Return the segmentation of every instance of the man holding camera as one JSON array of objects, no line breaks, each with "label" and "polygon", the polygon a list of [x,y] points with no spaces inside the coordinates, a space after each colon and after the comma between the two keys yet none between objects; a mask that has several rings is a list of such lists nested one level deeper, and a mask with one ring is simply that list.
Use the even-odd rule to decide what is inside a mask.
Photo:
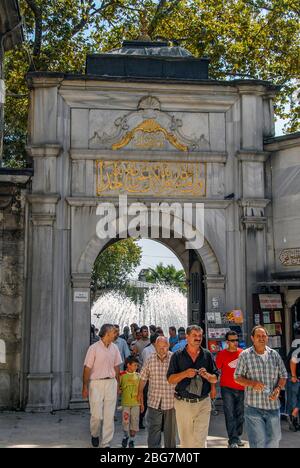
[{"label": "man holding camera", "polygon": [[218,379],[218,372],[212,354],[208,350],[201,347],[203,336],[203,332],[202,328],[196,325],[192,325],[187,328],[186,334],[187,336],[187,344],[185,348],[176,352],[172,355],[167,375],[169,384],[175,384],[175,404],[176,418],[181,448],[205,448],[208,433],[211,410],[211,403],[210,399],[211,385],[216,383]]}]

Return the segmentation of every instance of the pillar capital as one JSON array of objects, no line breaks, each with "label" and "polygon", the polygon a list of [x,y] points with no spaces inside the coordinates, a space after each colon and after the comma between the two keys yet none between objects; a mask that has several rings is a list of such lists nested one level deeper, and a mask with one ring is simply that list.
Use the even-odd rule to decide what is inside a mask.
[{"label": "pillar capital", "polygon": [[72,285],[74,289],[77,288],[83,288],[90,289],[91,279],[91,273],[72,273],[71,278]]},{"label": "pillar capital", "polygon": [[62,148],[60,145],[56,144],[47,144],[43,145],[35,145],[27,146],[26,149],[27,153],[32,157],[37,158],[58,157],[60,155]]}]

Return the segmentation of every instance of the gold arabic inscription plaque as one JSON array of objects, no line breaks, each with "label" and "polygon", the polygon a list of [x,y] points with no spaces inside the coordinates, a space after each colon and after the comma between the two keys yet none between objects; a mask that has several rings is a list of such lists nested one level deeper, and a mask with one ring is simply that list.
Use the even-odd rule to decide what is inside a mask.
[{"label": "gold arabic inscription plaque", "polygon": [[122,160],[118,161],[96,161],[97,187],[97,196],[115,195],[124,194],[146,195],[161,196],[193,196],[204,197],[206,193],[206,163],[200,163],[155,162],[143,161],[135,161]]}]

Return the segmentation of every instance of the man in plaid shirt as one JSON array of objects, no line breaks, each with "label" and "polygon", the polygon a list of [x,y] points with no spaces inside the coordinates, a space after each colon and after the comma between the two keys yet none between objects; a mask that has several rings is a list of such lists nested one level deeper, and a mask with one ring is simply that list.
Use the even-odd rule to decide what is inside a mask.
[{"label": "man in plaid shirt", "polygon": [[268,335],[266,330],[262,326],[258,325],[252,331],[251,338],[254,346],[242,352],[238,360],[237,366],[234,375],[235,381],[239,384],[245,387],[245,424],[251,448],[278,448],[281,437],[280,412],[280,405],[279,398],[280,392],[285,386],[287,377],[287,373],[283,362],[279,354],[274,350],[268,347]]},{"label": "man in plaid shirt", "polygon": [[169,350],[169,344],[167,337],[159,336],[155,343],[156,352],[149,357],[141,371],[141,378],[139,386],[139,399],[141,407],[141,411],[143,411],[143,388],[149,380],[148,401],[148,448],[161,448],[161,432],[164,431],[164,444],[165,448],[176,448],[176,421],[174,405],[174,397],[175,385],[170,385],[167,380],[167,373],[172,354]]}]

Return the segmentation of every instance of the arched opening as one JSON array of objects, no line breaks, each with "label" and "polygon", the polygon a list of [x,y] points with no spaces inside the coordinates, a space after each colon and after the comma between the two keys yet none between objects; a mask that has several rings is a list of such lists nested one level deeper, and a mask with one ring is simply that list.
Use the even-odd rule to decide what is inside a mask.
[{"label": "arched opening", "polygon": [[[118,242],[119,238],[106,239],[100,238],[94,234],[82,243],[82,249],[75,256],[73,251],[72,282],[72,389],[70,408],[76,408],[84,406],[81,395],[82,373],[82,364],[87,348],[90,344],[91,314],[92,293],[91,288],[91,275],[96,259],[108,246]],[[176,238],[171,231],[171,238],[157,237],[155,241],[163,244],[175,254],[181,263],[185,272],[188,290],[187,297],[187,310],[186,317],[189,324],[194,323],[203,324],[204,330],[205,315],[210,309],[214,300],[217,299],[219,309],[224,306],[225,296],[225,279],[222,273],[219,262],[214,251],[206,238],[202,247],[196,250],[188,249],[185,238]],[[198,288],[198,292],[193,292],[193,287]],[[143,236],[148,239],[152,236]]]},{"label": "arched opening", "polygon": [[[187,324],[194,323],[203,325],[205,313],[203,270],[196,253],[185,249],[183,242],[177,239],[157,240],[139,240],[135,243],[141,245],[140,260],[139,265],[135,267],[133,274],[116,282],[116,278],[112,277],[110,284],[106,268],[111,268],[115,274],[114,265],[107,265],[109,251],[111,263],[118,263],[119,259],[114,258],[116,254],[112,246],[123,245],[128,241],[113,239],[106,244],[101,250],[95,261],[92,277],[91,310],[91,322],[94,327],[90,330],[99,329],[102,324],[108,322],[119,324],[121,330],[132,323],[138,323],[138,325],[155,325],[161,327],[167,335],[169,326],[182,327],[186,328]],[[106,277],[104,282],[99,279],[99,288],[95,289],[95,268]],[[129,252],[123,247],[124,265],[130,267],[125,257]],[[124,268],[120,267],[120,273],[124,272]],[[129,243],[132,249],[132,239]],[[134,249],[132,254],[136,255]],[[101,268],[101,261],[104,268]],[[121,265],[117,264],[116,269]]]}]

